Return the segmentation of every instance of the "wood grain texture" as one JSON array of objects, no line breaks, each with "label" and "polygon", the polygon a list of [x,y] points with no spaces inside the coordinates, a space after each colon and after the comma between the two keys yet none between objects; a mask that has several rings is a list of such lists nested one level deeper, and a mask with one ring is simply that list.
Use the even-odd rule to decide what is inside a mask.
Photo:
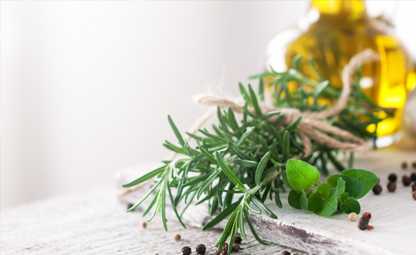
[{"label": "wood grain texture", "polygon": [[[404,187],[401,182],[401,176],[412,172],[409,168],[406,172],[400,169],[401,161],[416,161],[416,152],[401,153],[388,150],[361,154],[355,166],[373,170],[379,175],[384,190],[382,195],[377,196],[371,193],[361,200],[362,212],[367,211],[372,213],[371,223],[375,228],[370,231],[362,231],[358,229],[357,222],[349,222],[344,214],[326,218],[302,211],[293,209],[286,205],[283,209],[278,209],[279,220],[273,220],[263,217],[256,217],[255,221],[259,231],[266,238],[312,254],[341,254],[358,255],[362,254],[375,255],[392,255],[396,254],[407,255],[416,255],[416,250],[414,242],[416,234],[416,202],[412,197],[410,187]],[[399,175],[396,193],[388,193],[386,189],[387,175],[395,171]]]},{"label": "wood grain texture", "polygon": [[[215,231],[203,232],[199,228],[191,227],[184,229],[175,221],[169,221],[169,232],[165,232],[157,218],[144,229],[140,226],[143,221],[139,213],[126,213],[125,205],[120,204],[116,197],[116,190],[99,190],[88,194],[84,196],[80,195],[57,198],[20,207],[3,212],[1,216],[0,229],[0,255],[67,255],[71,254],[88,255],[152,255],[156,254],[163,255],[180,254],[181,247],[188,245],[193,248],[201,242],[208,246],[209,254],[214,254],[214,245],[219,233]],[[269,246],[265,247],[257,244],[254,240],[249,240],[243,244],[243,250],[239,253],[244,255],[253,254],[279,254],[284,248],[277,246]],[[179,242],[173,241],[176,233],[182,234],[183,240]]]}]

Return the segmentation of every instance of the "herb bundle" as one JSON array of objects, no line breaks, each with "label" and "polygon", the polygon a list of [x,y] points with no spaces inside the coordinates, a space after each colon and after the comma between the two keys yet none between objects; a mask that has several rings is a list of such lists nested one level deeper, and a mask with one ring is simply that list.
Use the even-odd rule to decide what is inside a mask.
[{"label": "herb bundle", "polygon": [[[217,109],[217,123],[208,128],[202,128],[194,133],[181,133],[169,115],[168,121],[177,139],[176,144],[166,140],[163,145],[177,155],[174,159],[163,161],[160,167],[124,185],[125,188],[132,188],[144,182],[154,179],[154,184],[142,198],[129,209],[132,211],[147,201],[143,215],[152,217],[159,212],[161,216],[164,228],[167,229],[167,204],[171,205],[173,211],[181,224],[186,227],[182,220],[183,214],[192,204],[207,203],[212,220],[203,227],[204,230],[211,229],[223,220],[228,220],[217,244],[221,249],[225,243],[232,244],[237,235],[246,236],[247,227],[256,239],[263,244],[268,243],[258,236],[250,220],[250,215],[259,214],[277,218],[276,214],[265,203],[270,199],[278,208],[283,206],[281,194],[289,191],[288,202],[292,207],[311,211],[324,216],[329,216],[339,212],[359,212],[360,206],[357,200],[366,194],[377,183],[377,177],[367,170],[347,169],[337,158],[339,151],[312,141],[312,153],[306,157],[298,128],[301,119],[297,119],[289,125],[283,125],[284,115],[278,111],[263,113],[258,102],[265,99],[263,80],[267,79],[272,84],[269,88],[275,106],[296,108],[302,111],[321,111],[340,96],[340,90],[329,85],[328,81],[316,81],[308,78],[300,72],[301,59],[296,58],[292,68],[285,72],[269,71],[253,77],[259,80],[259,87],[256,92],[251,85],[245,86],[240,83],[240,92],[245,104],[241,114],[237,116],[232,109]],[[327,119],[329,123],[346,130],[362,138],[375,138],[375,132],[369,132],[367,126],[376,125],[383,119],[378,116],[389,116],[390,112],[375,105],[371,101],[360,88],[356,81],[347,106],[339,115]],[[331,166],[344,172],[328,177],[325,182],[320,183],[320,173],[327,175]],[[228,245],[228,253],[231,253],[232,245]]]}]

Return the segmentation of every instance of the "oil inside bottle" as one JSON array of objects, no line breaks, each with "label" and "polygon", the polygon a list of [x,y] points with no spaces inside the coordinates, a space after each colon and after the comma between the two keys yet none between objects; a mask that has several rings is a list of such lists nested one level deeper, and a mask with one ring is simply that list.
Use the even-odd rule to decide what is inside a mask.
[{"label": "oil inside bottle", "polygon": [[[309,21],[303,30],[288,30],[276,36],[269,45],[268,54],[268,65],[278,71],[289,67],[293,56],[300,55],[304,59],[313,59],[316,64],[314,68],[309,65],[303,65],[303,71],[306,75],[318,79],[324,78],[329,80],[334,87],[342,87],[340,74],[343,68],[347,64],[351,57],[363,50],[369,48],[379,53],[380,61],[363,65],[360,84],[367,95],[373,99],[380,106],[395,109],[394,117],[386,119],[377,126],[377,135],[389,143],[400,128],[404,108],[408,92],[415,86],[416,78],[411,59],[397,38],[391,34],[386,23],[367,16],[364,0],[312,0],[310,10],[305,19]],[[368,126],[369,131],[375,130],[376,126]],[[318,72],[321,77],[316,77]]]}]

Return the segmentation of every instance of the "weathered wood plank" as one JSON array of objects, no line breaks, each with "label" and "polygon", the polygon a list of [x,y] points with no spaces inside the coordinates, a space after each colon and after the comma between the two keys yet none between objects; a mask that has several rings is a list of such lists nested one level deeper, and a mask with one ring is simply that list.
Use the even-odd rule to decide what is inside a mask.
[{"label": "weathered wood plank", "polygon": [[[85,194],[58,198],[25,206],[3,212],[0,219],[0,250],[2,255],[40,254],[38,255],[91,254],[178,254],[183,245],[195,246],[199,243],[209,244],[211,253],[218,233],[214,231],[204,232],[192,227],[183,230],[175,221],[169,221],[170,231],[166,234],[157,220],[145,230],[137,226],[142,220],[138,214],[125,214],[125,207],[117,203],[116,190],[102,190]],[[304,251],[296,253],[325,254],[416,254],[413,242],[416,231],[416,201],[412,200],[409,189],[398,185],[398,193],[391,194],[384,192],[382,196],[368,195],[363,202],[363,210],[373,212],[372,224],[376,228],[372,231],[359,231],[356,224],[346,220],[345,215],[341,215],[331,218],[324,218],[288,208],[277,210],[279,221],[257,219],[257,224],[264,235],[280,243]],[[416,160],[416,153],[400,153],[385,151],[363,156],[358,165],[377,170],[384,181],[390,171],[400,172],[399,167],[400,162],[405,159]],[[276,246],[262,246],[251,240],[244,245],[244,250],[239,254],[278,254],[283,248]],[[189,222],[199,222],[204,217],[202,211],[187,218]],[[175,242],[172,236],[179,232],[185,239],[180,242]]]},{"label": "weathered wood plank", "polygon": [[[357,222],[349,222],[344,214],[329,218],[325,218],[298,210],[292,209],[287,206],[279,210],[279,220],[272,220],[262,217],[256,218],[256,225],[264,237],[294,248],[314,254],[370,254],[378,255],[399,254],[416,254],[416,249],[414,243],[416,232],[416,202],[412,197],[410,188],[402,185],[400,179],[401,175],[407,172],[400,170],[400,163],[405,160],[416,160],[416,153],[393,152],[387,149],[387,151],[373,152],[360,155],[356,166],[374,170],[380,176],[384,191],[381,195],[377,196],[371,193],[362,199],[363,211],[369,211],[373,215],[371,223],[375,228],[371,231],[362,231],[358,229]],[[397,172],[399,177],[396,193],[386,192],[387,175],[392,172]],[[407,174],[412,171],[408,169]]]},{"label": "weathered wood plank", "polygon": [[[2,212],[0,219],[0,255],[7,255],[101,255],[166,255],[180,254],[181,247],[188,245],[193,248],[201,242],[208,246],[209,254],[214,254],[214,245],[219,233],[215,231],[202,232],[199,228],[190,227],[184,230],[176,221],[169,221],[169,232],[165,232],[157,218],[145,229],[141,228],[142,219],[138,213],[126,213],[125,205],[121,205],[116,198],[116,190],[107,189],[80,195],[61,197],[20,207]],[[264,255],[269,254],[280,254],[283,248],[276,246],[262,247],[252,239],[242,245],[243,249],[239,254],[245,255],[254,254]],[[183,240],[179,242],[173,241],[176,233],[182,234]]]}]

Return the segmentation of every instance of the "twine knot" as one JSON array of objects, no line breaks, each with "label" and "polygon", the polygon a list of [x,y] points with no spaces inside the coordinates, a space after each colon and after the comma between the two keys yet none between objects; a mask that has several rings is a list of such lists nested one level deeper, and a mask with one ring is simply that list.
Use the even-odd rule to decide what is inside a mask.
[{"label": "twine knot", "polygon": [[[309,156],[312,152],[312,140],[319,144],[324,145],[330,148],[345,150],[355,150],[365,145],[365,141],[349,132],[332,125],[325,120],[340,113],[347,105],[352,87],[352,77],[355,72],[363,63],[378,60],[378,55],[371,50],[367,49],[354,56],[344,68],[342,72],[342,79],[343,85],[340,97],[334,105],[322,111],[316,112],[302,112],[295,108],[277,108],[261,102],[259,106],[264,113],[278,112],[284,115],[284,124],[289,125],[300,118],[299,129],[299,133],[304,145],[304,156]],[[244,106],[243,101],[210,95],[199,95],[194,98],[196,102],[203,105],[212,106],[223,108],[230,108],[236,113],[242,113]],[[209,118],[213,116],[213,112],[208,112],[201,117],[192,128],[191,132],[195,132],[204,125]]]}]

